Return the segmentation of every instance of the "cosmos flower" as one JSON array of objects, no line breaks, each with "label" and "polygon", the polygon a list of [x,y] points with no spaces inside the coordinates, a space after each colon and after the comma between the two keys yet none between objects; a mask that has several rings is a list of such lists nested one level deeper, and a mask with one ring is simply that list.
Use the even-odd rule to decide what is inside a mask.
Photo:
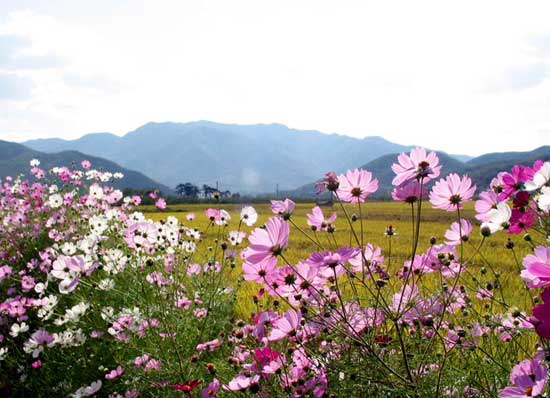
[{"label": "cosmos flower", "polygon": [[449,245],[460,245],[462,242],[467,240],[469,235],[472,231],[472,225],[469,221],[465,219],[461,219],[459,225],[458,221],[452,223],[449,229],[445,232],[446,244]]},{"label": "cosmos flower", "polygon": [[336,220],[337,216],[336,211],[326,220],[323,213],[319,206],[315,206],[312,210],[312,212],[307,214],[307,224],[313,227],[318,231],[326,231],[329,225],[330,225]]},{"label": "cosmos flower", "polygon": [[537,360],[533,359],[531,360],[527,359],[522,361],[513,368],[510,375],[510,382],[514,385],[500,390],[499,395],[500,398],[521,398],[536,397],[543,393],[546,384],[547,368]]},{"label": "cosmos flower", "polygon": [[423,189],[420,183],[415,180],[400,185],[395,187],[392,191],[392,199],[396,201],[402,201],[406,203],[413,203],[417,202],[420,198],[421,192],[423,200],[427,195],[427,190]]},{"label": "cosmos flower", "polygon": [[348,170],[345,174],[338,176],[339,187],[336,192],[339,199],[345,202],[356,203],[364,202],[367,197],[378,190],[378,179],[373,179],[371,172],[361,169],[356,169],[352,170]]},{"label": "cosmos flower", "polygon": [[474,184],[472,187],[472,181],[468,176],[464,176],[461,178],[457,173],[451,173],[446,178],[442,179],[435,183],[430,194],[430,201],[435,208],[437,208],[448,211],[453,211],[458,209],[462,209],[462,205],[465,201],[469,201],[473,196],[477,187]]},{"label": "cosmos flower", "polygon": [[286,199],[282,201],[276,200],[272,200],[271,203],[271,209],[274,214],[283,216],[284,217],[290,217],[295,208],[295,204],[292,200],[287,198],[288,199]]},{"label": "cosmos flower", "polygon": [[250,206],[245,206],[241,211],[240,216],[240,220],[249,227],[254,225],[257,221],[258,217],[258,215],[255,209],[254,208]]},{"label": "cosmos flower", "polygon": [[393,186],[400,186],[415,180],[420,181],[422,178],[423,184],[440,175],[441,167],[439,164],[439,158],[435,152],[431,152],[427,154],[424,148],[417,147],[411,150],[410,155],[402,152],[398,157],[398,163],[392,164],[392,169],[396,175],[392,181]]},{"label": "cosmos flower", "polygon": [[246,263],[251,264],[258,264],[264,261],[274,259],[281,254],[282,250],[286,248],[288,244],[289,226],[286,221],[279,217],[271,217],[265,225],[265,229],[261,228],[257,228],[250,234],[249,239],[250,244],[247,248],[243,250],[243,257]]}]

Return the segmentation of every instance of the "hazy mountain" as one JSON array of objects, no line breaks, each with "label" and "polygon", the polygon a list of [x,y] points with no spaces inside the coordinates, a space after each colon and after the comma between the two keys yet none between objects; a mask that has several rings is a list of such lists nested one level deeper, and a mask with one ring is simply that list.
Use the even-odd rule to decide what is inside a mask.
[{"label": "hazy mountain", "polygon": [[[532,151],[526,152],[516,152],[494,153],[486,154],[470,160],[466,162],[462,162],[447,154],[442,152],[437,152],[442,166],[442,172],[440,177],[444,177],[450,173],[468,174],[472,179],[478,188],[478,192],[487,188],[491,180],[498,172],[510,170],[513,165],[518,164],[527,165],[531,166],[535,160],[540,159],[546,161],[550,160],[550,146],[543,146]],[[377,197],[389,197],[393,188],[391,183],[395,175],[391,169],[391,165],[397,161],[397,153],[382,156],[363,165],[359,168],[370,170],[379,181],[379,189],[375,195]],[[296,189],[286,192],[287,195],[295,197],[315,197],[314,181]]]},{"label": "hazy mountain", "polygon": [[46,170],[56,166],[65,166],[70,167],[73,162],[80,164],[82,160],[89,159],[95,169],[101,169],[112,172],[120,172],[124,174],[124,178],[120,180],[113,180],[112,185],[121,189],[127,188],[144,189],[150,189],[157,188],[166,193],[171,191],[169,188],[161,184],[138,172],[124,168],[113,162],[102,158],[83,154],[77,151],[63,151],[55,153],[46,153],[31,149],[23,145],[15,143],[0,140],[0,178],[7,176],[16,176],[21,174],[28,175],[30,167],[29,163],[31,159],[39,159],[41,163],[40,167]]},{"label": "hazy mountain", "polygon": [[187,123],[149,123],[121,137],[106,133],[90,134],[76,140],[44,139],[25,142],[29,147],[47,152],[71,149],[112,160],[122,165],[142,172],[156,180],[173,187],[181,182],[192,182],[199,185],[205,184],[214,185],[218,181],[220,189],[244,192],[274,192],[278,183],[281,190],[294,188],[319,177],[329,170],[343,171],[387,154],[408,150],[409,147],[390,142],[380,137],[369,137],[360,139],[334,134],[324,134],[317,131],[305,131],[295,130],[279,124],[241,125],[220,124],[206,121]]}]

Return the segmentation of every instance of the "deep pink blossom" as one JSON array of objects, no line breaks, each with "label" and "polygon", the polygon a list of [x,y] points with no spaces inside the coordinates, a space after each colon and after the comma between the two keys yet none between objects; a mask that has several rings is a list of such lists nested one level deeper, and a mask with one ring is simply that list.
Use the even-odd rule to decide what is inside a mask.
[{"label": "deep pink blossom", "polygon": [[499,195],[499,200],[505,200],[518,191],[524,187],[524,183],[532,179],[534,175],[534,170],[528,166],[515,165],[509,173],[507,172],[502,175],[503,190]]},{"label": "deep pink blossom", "polygon": [[514,207],[509,221],[510,225],[507,232],[511,234],[518,234],[523,232],[530,228],[535,222],[537,215],[534,211],[528,208],[522,211]]},{"label": "deep pink blossom", "polygon": [[534,306],[532,310],[532,314],[533,318],[530,320],[532,324],[534,324],[537,334],[542,338],[546,339],[550,339],[550,289],[546,288],[541,295],[542,301],[543,299],[543,304],[539,304]]}]

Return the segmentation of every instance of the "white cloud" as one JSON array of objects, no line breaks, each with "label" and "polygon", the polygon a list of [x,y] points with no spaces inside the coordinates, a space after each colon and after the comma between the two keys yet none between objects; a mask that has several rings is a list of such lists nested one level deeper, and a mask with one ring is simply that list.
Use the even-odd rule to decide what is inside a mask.
[{"label": "white cloud", "polygon": [[297,128],[343,133],[355,136],[380,135],[395,142],[424,145],[454,152],[473,154],[499,150],[526,149],[549,143],[550,115],[547,111],[550,100],[550,29],[547,23],[550,7],[549,2],[463,1],[459,2],[423,1],[267,1],[222,1],[184,2],[143,0],[116,3],[100,0],[91,11],[84,1],[59,2],[18,11],[15,1],[0,29],[0,35],[21,38],[25,56],[43,60],[50,58],[64,61],[47,68],[19,68],[18,76],[32,80],[34,89],[24,105],[0,103],[0,113],[10,116],[0,124],[0,137],[20,140],[41,136],[75,137],[90,131],[111,131],[120,135],[149,121],[185,121],[201,119],[235,123],[278,122]]}]

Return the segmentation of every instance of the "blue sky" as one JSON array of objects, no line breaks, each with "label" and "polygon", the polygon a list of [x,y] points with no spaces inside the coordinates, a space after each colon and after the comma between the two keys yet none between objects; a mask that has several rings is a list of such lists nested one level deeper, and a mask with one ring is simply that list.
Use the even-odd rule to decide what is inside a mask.
[{"label": "blue sky", "polygon": [[379,135],[398,143],[423,145],[456,153],[478,154],[491,151],[530,149],[550,142],[550,2],[464,1],[326,1],[322,0],[234,1],[156,1],[4,0],[0,2],[0,139],[19,141],[54,136],[74,138],[93,131],[123,134],[149,121],[188,121],[201,119],[234,123],[283,123],[292,127],[359,136]]}]

